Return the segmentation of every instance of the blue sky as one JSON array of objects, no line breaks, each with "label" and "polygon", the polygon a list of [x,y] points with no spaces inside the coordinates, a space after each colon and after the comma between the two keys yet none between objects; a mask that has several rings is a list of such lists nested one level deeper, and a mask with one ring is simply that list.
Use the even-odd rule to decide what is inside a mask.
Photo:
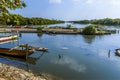
[{"label": "blue sky", "polygon": [[18,9],[14,11],[11,11],[11,13],[15,13],[20,14],[26,17],[41,17],[51,19],[69,20],[78,20],[89,19],[93,19],[110,18],[120,18],[120,0],[23,0],[26,2],[27,6],[27,7],[22,9]]}]

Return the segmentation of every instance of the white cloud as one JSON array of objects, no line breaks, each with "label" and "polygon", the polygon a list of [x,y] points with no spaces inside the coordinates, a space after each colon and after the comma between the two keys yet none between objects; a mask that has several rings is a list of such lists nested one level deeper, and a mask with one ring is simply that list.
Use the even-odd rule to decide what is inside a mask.
[{"label": "white cloud", "polygon": [[120,0],[110,0],[110,4],[114,6],[120,6]]},{"label": "white cloud", "polygon": [[93,4],[94,2],[94,0],[87,0],[86,3],[87,4]]},{"label": "white cloud", "polygon": [[54,3],[57,4],[55,3],[59,4],[62,3],[62,0],[49,0],[50,3]]},{"label": "white cloud", "polygon": [[84,64],[80,64],[75,60],[69,57],[65,56],[63,57],[59,60],[55,59],[54,58],[51,62],[55,64],[66,65],[71,69],[79,72],[85,72],[87,68],[86,67]]},{"label": "white cloud", "polygon": [[[114,6],[120,6],[120,0],[86,0],[85,3],[88,4],[101,4],[99,5],[104,4]],[[81,0],[76,0],[79,1]]]}]

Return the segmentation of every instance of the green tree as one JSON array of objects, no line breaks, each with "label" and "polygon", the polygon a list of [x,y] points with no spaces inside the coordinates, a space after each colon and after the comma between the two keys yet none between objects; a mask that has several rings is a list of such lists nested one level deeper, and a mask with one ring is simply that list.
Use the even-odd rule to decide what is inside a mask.
[{"label": "green tree", "polygon": [[40,32],[43,28],[44,27],[40,26],[36,28],[38,29],[36,30],[40,30]]},{"label": "green tree", "polygon": [[73,27],[72,26],[71,24],[67,24],[67,27],[65,28],[69,29]]},{"label": "green tree", "polygon": [[88,35],[92,35],[96,33],[96,29],[95,26],[90,24],[91,25],[86,26],[83,30],[83,34]]},{"label": "green tree", "polygon": [[20,8],[26,7],[26,5],[24,1],[20,0],[0,0],[0,15],[9,13],[8,9],[15,10],[15,9]]}]

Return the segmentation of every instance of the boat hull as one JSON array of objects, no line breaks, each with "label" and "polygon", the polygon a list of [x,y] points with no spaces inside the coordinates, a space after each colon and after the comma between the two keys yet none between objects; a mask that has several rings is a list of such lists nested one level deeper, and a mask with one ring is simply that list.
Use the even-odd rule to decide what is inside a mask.
[{"label": "boat hull", "polygon": [[26,57],[26,55],[29,55],[33,53],[34,52],[28,52],[25,50],[11,50],[7,48],[0,48],[0,55],[4,55],[17,57]]},{"label": "boat hull", "polygon": [[16,39],[18,38],[18,35],[12,35],[14,36],[10,36],[2,37],[0,38],[0,42],[3,42]]}]

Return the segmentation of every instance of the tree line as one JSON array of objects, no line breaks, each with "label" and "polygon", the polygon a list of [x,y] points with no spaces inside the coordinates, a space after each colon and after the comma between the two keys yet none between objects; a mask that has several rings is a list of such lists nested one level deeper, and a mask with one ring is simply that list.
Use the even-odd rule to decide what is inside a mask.
[{"label": "tree line", "polygon": [[26,7],[26,2],[25,4],[24,0],[0,0],[0,25],[41,25],[50,24],[63,23],[64,21],[57,20],[53,20],[42,18],[35,17],[33,18],[24,17],[18,14],[10,14],[8,9],[13,10],[20,8],[22,8]]},{"label": "tree line", "polygon": [[86,20],[74,21],[70,21],[74,23],[87,24],[94,24],[107,25],[120,25],[120,19],[118,18],[116,19],[106,18],[104,19],[100,19],[90,20]]},{"label": "tree line", "polygon": [[7,15],[4,15],[0,16],[0,25],[44,25],[51,24],[62,23],[65,21],[51,19],[49,19],[34,17],[32,18],[24,17],[18,14],[11,14]]}]

